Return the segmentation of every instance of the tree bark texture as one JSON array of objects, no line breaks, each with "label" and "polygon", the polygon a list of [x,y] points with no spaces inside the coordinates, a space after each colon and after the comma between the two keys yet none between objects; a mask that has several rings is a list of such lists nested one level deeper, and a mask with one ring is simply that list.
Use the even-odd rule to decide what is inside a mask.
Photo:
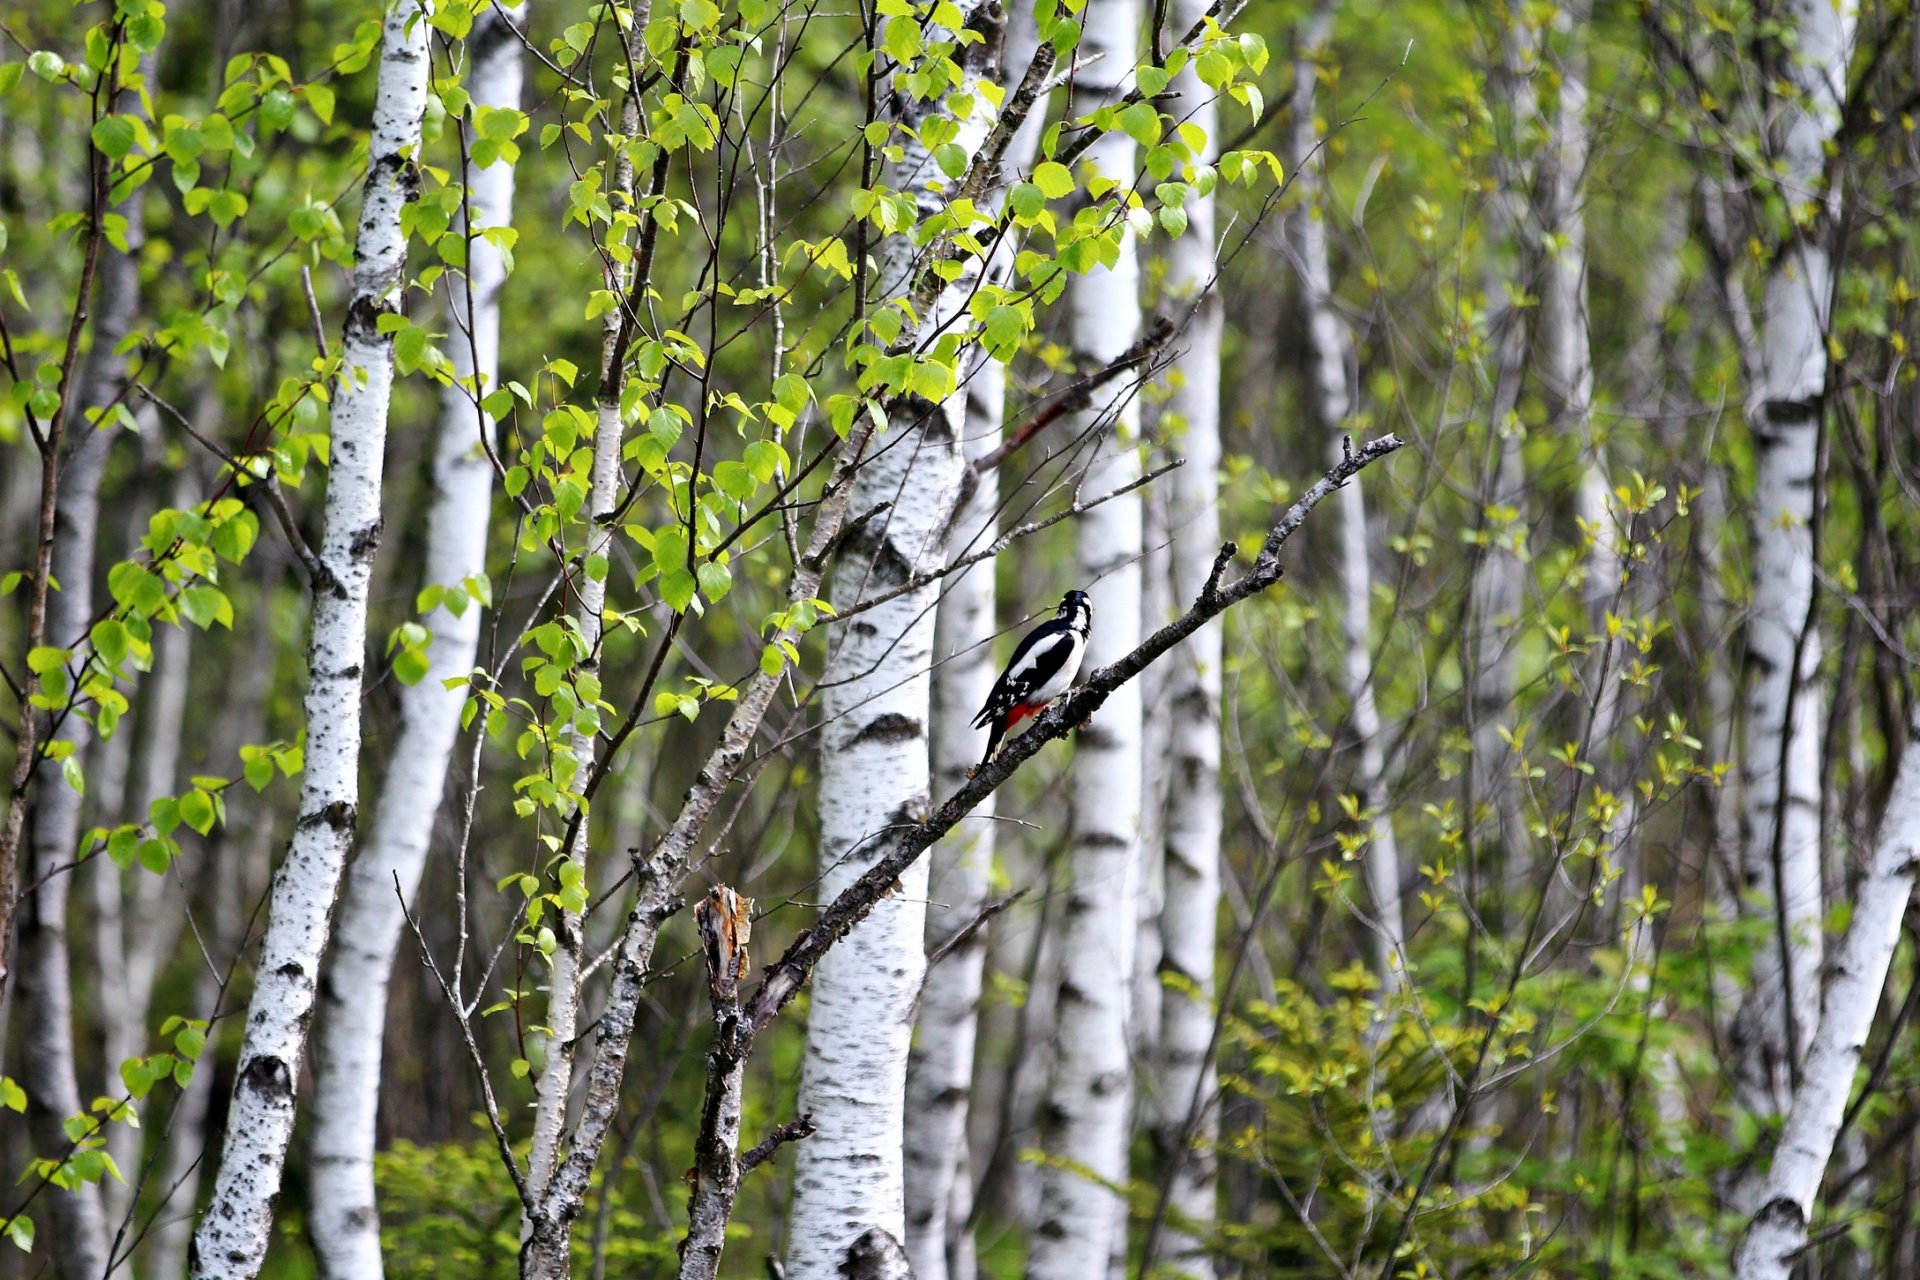
[{"label": "tree bark texture", "polygon": [[[68,1117],[86,1115],[76,1065],[68,919],[72,862],[78,857],[84,797],[63,778],[61,764],[49,756],[36,765],[30,786],[32,808],[27,829],[27,881],[39,886],[20,900],[18,916],[18,998],[22,1026],[21,1081],[29,1096],[29,1129],[38,1155],[57,1158],[72,1146],[62,1124]],[[104,418],[97,427],[86,415],[123,399],[127,375],[125,359],[114,349],[132,330],[140,308],[139,256],[144,242],[143,197],[135,192],[114,208],[126,219],[126,252],[107,250],[99,265],[91,349],[81,367],[68,422],[52,536],[50,574],[59,587],[46,604],[45,643],[63,648],[84,646],[93,618],[101,485],[119,428]],[[106,1220],[101,1186],[85,1183],[70,1191],[48,1187],[51,1253],[57,1276],[90,1277],[104,1273],[108,1258]],[[67,714],[48,728],[49,744],[66,742],[75,760],[84,760],[93,737],[92,725],[79,714]],[[39,719],[39,714],[22,709],[22,722]]]},{"label": "tree bark texture", "polygon": [[[1202,627],[1167,660],[1168,775],[1162,849],[1163,899],[1159,915],[1160,973],[1171,981],[1160,994],[1160,1036],[1150,1074],[1156,1103],[1148,1116],[1162,1160],[1170,1162],[1168,1206],[1175,1226],[1161,1247],[1161,1265],[1169,1275],[1212,1280],[1216,1270],[1203,1245],[1216,1213],[1217,1084],[1210,1052],[1214,1026],[1215,961],[1223,811],[1220,772],[1223,625]],[[1186,460],[1172,475],[1168,506],[1170,606],[1196,598],[1207,580],[1220,539],[1219,493],[1222,303],[1213,285],[1217,231],[1214,196],[1196,191],[1184,203],[1188,225],[1166,250],[1168,305],[1180,312],[1192,307],[1163,420],[1171,425],[1169,446]],[[1207,162],[1217,148],[1218,108],[1197,77],[1185,69],[1174,86],[1192,104],[1188,119],[1206,132],[1208,151],[1194,161]],[[1198,0],[1175,0],[1176,27],[1197,21],[1206,6]],[[1149,615],[1147,629],[1156,630],[1168,618]]]},{"label": "tree bark texture", "polygon": [[1522,455],[1523,430],[1517,411],[1527,348],[1527,313],[1513,300],[1528,290],[1533,241],[1527,195],[1539,106],[1530,80],[1538,59],[1538,34],[1529,15],[1510,9],[1489,81],[1496,120],[1508,132],[1495,154],[1494,190],[1488,201],[1487,234],[1498,247],[1489,254],[1485,293],[1489,394],[1487,425],[1491,453],[1481,528],[1487,540],[1479,549],[1471,582],[1468,646],[1468,695],[1472,743],[1471,781],[1474,804],[1491,809],[1491,827],[1481,826],[1476,814],[1468,816],[1478,829],[1489,831],[1497,865],[1520,854],[1525,832],[1518,789],[1512,777],[1511,751],[1503,732],[1511,719],[1516,683],[1512,637],[1524,590],[1525,478]]},{"label": "tree bark texture", "polygon": [[[904,1142],[906,1249],[919,1280],[972,1280],[967,1153],[979,1011],[988,943],[987,926],[974,927],[988,900],[995,849],[994,806],[990,797],[966,824],[930,853],[925,951],[942,957],[925,973],[908,1068]],[[934,793],[949,794],[963,784],[978,755],[980,738],[971,723],[997,676],[992,641],[997,629],[995,564],[991,561],[953,575],[942,586],[936,617],[930,753]],[[997,532],[1000,495],[997,467],[974,465],[1001,445],[1007,373],[1002,363],[981,353],[965,388],[961,494],[949,546],[958,551],[990,544]],[[1030,63],[1038,40],[1030,9],[1009,15],[1002,65],[1005,79]],[[1030,114],[1010,142],[1002,164],[1010,173],[1030,164],[1044,120]],[[997,273],[1008,263],[1002,253],[989,268]],[[989,193],[997,205],[1004,182]]]},{"label": "tree bark texture", "polygon": [[1746,417],[1756,456],[1755,492],[1749,521],[1752,595],[1746,621],[1747,687],[1739,765],[1742,787],[1742,876],[1748,905],[1774,922],[1770,935],[1755,955],[1751,989],[1735,1023],[1734,1040],[1737,1097],[1745,1108],[1766,1116],[1784,1111],[1820,1010],[1823,911],[1820,838],[1822,696],[1817,680],[1822,647],[1815,614],[1813,532],[1818,501],[1820,416],[1828,375],[1826,332],[1834,278],[1827,243],[1839,212],[1840,192],[1825,186],[1825,148],[1839,128],[1856,11],[1851,1],[1794,0],[1783,15],[1795,31],[1794,51],[1782,61],[1793,93],[1777,105],[1782,194],[1797,210],[1812,206],[1809,225],[1790,231],[1768,270],[1758,350],[1748,362],[1760,381],[1748,388]]},{"label": "tree bark texture", "polygon": [[[321,1019],[316,1048],[310,1232],[322,1275],[350,1280],[379,1277],[382,1271],[373,1163],[389,983],[404,924],[402,893],[410,902],[420,883],[467,692],[444,681],[468,675],[474,664],[483,616],[479,602],[470,599],[458,614],[441,604],[429,613],[428,671],[400,693],[400,728],[379,792],[369,837],[348,871],[321,993]],[[459,381],[443,389],[422,582],[465,594],[465,582],[484,573],[493,472],[482,438],[493,436],[494,423],[475,402],[498,385],[499,303],[506,270],[500,250],[478,232],[512,223],[514,167],[502,162],[464,174],[468,195],[467,274],[451,273],[447,348]],[[521,46],[507,28],[508,13],[496,8],[478,17],[466,43],[468,88],[475,104],[518,109],[522,90]]]},{"label": "tree bark texture", "polygon": [[1855,909],[1836,956],[1821,1018],[1813,1031],[1804,1066],[1752,1220],[1734,1256],[1734,1280],[1786,1280],[1807,1240],[1815,1202],[1840,1132],[1863,1050],[1872,1026],[1920,868],[1920,718],[1916,719],[1886,806],[1870,870],[1859,887]]},{"label": "tree bark texture", "polygon": [[428,28],[414,4],[394,4],[385,16],[370,148],[343,348],[345,370],[334,392],[331,454],[307,659],[310,681],[304,704],[307,743],[298,819],[289,851],[276,875],[213,1195],[195,1234],[189,1269],[196,1280],[252,1280],[264,1262],[296,1107],[295,1090],[335,901],[354,837],[359,797],[360,707],[366,649],[368,587],[381,528],[380,498],[393,372],[392,341],[377,329],[379,317],[395,311],[405,269],[406,241],[400,226],[401,207],[418,193],[415,164],[428,85]]},{"label": "tree bark texture", "polygon": [[[897,1241],[907,1237],[903,1162],[907,1060],[924,965],[927,868],[922,862],[869,921],[824,957],[814,976],[799,1108],[818,1128],[798,1149],[787,1268],[791,1280],[837,1280],[851,1243],[875,1226]],[[873,861],[873,841],[891,826],[923,817],[930,803],[931,670],[938,586],[928,584],[868,609],[837,632],[824,677],[820,811],[821,888],[830,896],[852,883]],[[859,463],[850,504],[856,517],[890,502],[886,511],[861,523],[838,554],[830,599],[840,613],[941,563],[961,486],[965,391],[962,387],[940,405],[909,395],[888,405],[888,428]],[[951,187],[925,147],[910,140],[885,177],[887,187],[914,195],[923,221],[943,209]],[[878,286],[883,299],[909,297],[925,264],[909,236],[899,234],[882,245]],[[960,275],[940,291],[920,333],[937,334],[963,307],[985,264],[969,257]],[[999,72],[1000,32],[989,27],[986,40],[955,50],[963,72],[962,93]],[[991,127],[987,112],[976,111],[954,139],[971,161]],[[893,99],[900,122],[915,127],[933,108],[898,92]],[[998,12],[977,0],[958,6],[968,26],[982,25]]]},{"label": "tree bark texture", "polygon": [[[1349,702],[1347,731],[1358,759],[1352,785],[1368,814],[1369,841],[1363,854],[1375,967],[1385,991],[1403,990],[1408,981],[1398,848],[1386,793],[1383,736],[1373,680],[1374,644],[1371,629],[1373,586],[1365,497],[1358,486],[1348,485],[1336,497],[1341,516],[1340,569],[1344,683]],[[1301,34],[1294,84],[1291,143],[1292,176],[1302,203],[1286,224],[1300,276],[1299,299],[1308,340],[1308,390],[1315,423],[1329,435],[1332,455],[1340,456],[1352,428],[1353,396],[1350,379],[1358,371],[1351,332],[1336,306],[1325,220],[1323,162],[1316,152],[1319,141],[1317,98],[1318,67],[1331,34],[1334,8],[1323,3]]]},{"label": "tree bark texture", "polygon": [[[1086,1280],[1106,1274],[1116,1252],[1125,1257],[1126,1203],[1098,1180],[1123,1184],[1127,1178],[1129,1062],[1127,1020],[1133,964],[1141,808],[1141,689],[1131,682],[1116,690],[1095,720],[1081,728],[1069,772],[1070,870],[1061,935],[1062,969],[1056,1017],[1058,1051],[1042,1108],[1041,1206],[1027,1266],[1028,1280]],[[1142,505],[1136,493],[1101,505],[1077,521],[1080,586],[1092,596],[1093,623],[1084,658],[1086,667],[1109,664],[1136,648],[1141,626]],[[1113,360],[1133,343],[1140,329],[1139,272],[1134,240],[1126,234],[1115,265],[1072,278],[1065,295],[1073,345],[1098,364]],[[1086,11],[1072,111],[1082,115],[1118,98],[1136,55],[1142,12],[1136,0],[1110,0]],[[1102,421],[1081,486],[1085,493],[1107,493],[1139,477],[1138,407],[1131,382],[1122,382],[1073,423],[1080,432]],[[1087,153],[1102,174],[1131,175],[1135,165],[1135,143],[1117,129],[1103,136]]]}]

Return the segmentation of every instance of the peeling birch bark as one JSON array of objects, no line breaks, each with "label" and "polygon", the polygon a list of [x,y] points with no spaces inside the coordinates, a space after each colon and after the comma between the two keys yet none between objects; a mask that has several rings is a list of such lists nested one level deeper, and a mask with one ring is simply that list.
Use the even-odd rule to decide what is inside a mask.
[{"label": "peeling birch bark", "polygon": [[[907,1236],[903,1161],[907,1059],[924,964],[927,869],[922,862],[865,925],[824,957],[814,975],[798,1110],[812,1119],[817,1131],[798,1151],[787,1263],[790,1280],[838,1280],[851,1244],[875,1227],[896,1241]],[[930,584],[870,608],[838,632],[823,679],[820,810],[821,889],[837,894],[871,864],[870,841],[893,825],[918,819],[930,805],[931,670],[938,586]],[[852,533],[836,562],[830,601],[840,613],[944,561],[947,532],[960,496],[965,392],[960,388],[940,404],[905,396],[889,405],[887,433],[859,463],[850,504],[856,513],[892,505]],[[914,195],[922,221],[942,211],[953,186],[910,133],[902,157],[889,166],[885,185]],[[998,74],[1001,14],[981,0],[958,4],[962,20],[987,38],[958,49],[963,91]],[[908,297],[924,264],[909,235],[897,235],[882,245],[878,287],[882,298]],[[984,265],[970,256],[935,299],[920,331],[909,321],[904,343],[943,329],[962,309]],[[992,124],[989,112],[976,110],[953,139],[972,162]],[[891,97],[898,120],[914,128],[935,108],[898,92]]]},{"label": "peeling birch bark", "polygon": [[[1062,967],[1055,1032],[1059,1051],[1042,1105],[1042,1149],[1050,1159],[1072,1161],[1086,1172],[1051,1163],[1042,1167],[1040,1212],[1027,1265],[1028,1280],[1083,1280],[1104,1275],[1126,1248],[1126,1203],[1101,1182],[1124,1183],[1128,1175],[1128,1100],[1131,1070],[1126,1026],[1133,960],[1141,810],[1141,689],[1131,681],[1114,692],[1097,719],[1081,728],[1068,774],[1071,870],[1061,934]],[[1089,511],[1077,523],[1081,587],[1091,594],[1094,620],[1084,659],[1087,668],[1111,663],[1136,648],[1141,634],[1142,506],[1137,492]],[[1071,278],[1064,297],[1074,346],[1102,364],[1132,345],[1140,329],[1139,270],[1133,238],[1126,235],[1114,265]],[[1083,115],[1119,97],[1135,60],[1143,12],[1137,0],[1108,0],[1086,10],[1072,112]],[[1097,414],[1112,422],[1080,482],[1084,493],[1107,493],[1140,477],[1137,403],[1123,384],[1074,424],[1084,431]],[[1086,151],[1101,174],[1133,174],[1136,146],[1126,133],[1114,129]]]},{"label": "peeling birch bark", "polygon": [[366,647],[368,586],[381,530],[381,486],[394,367],[391,339],[377,331],[379,317],[395,309],[405,270],[406,242],[400,227],[400,208],[417,194],[415,163],[428,85],[428,28],[417,5],[397,3],[386,12],[370,149],[343,347],[345,369],[333,396],[331,457],[307,659],[310,681],[304,704],[308,739],[297,823],[289,852],[276,874],[214,1190],[190,1249],[190,1274],[197,1280],[252,1280],[264,1263],[296,1109],[295,1090],[337,892],[353,842],[359,798],[360,705]]},{"label": "peeling birch bark", "polygon": [[[374,1155],[389,984],[404,923],[402,897],[411,901],[420,883],[467,692],[444,684],[473,670],[484,611],[471,599],[459,614],[441,605],[424,619],[431,632],[426,676],[400,692],[400,729],[380,787],[369,836],[347,873],[330,956],[320,990],[321,1018],[316,1044],[311,1186],[312,1239],[322,1276],[364,1280],[382,1275]],[[447,349],[459,381],[443,389],[422,583],[462,591],[467,580],[484,573],[493,473],[481,437],[494,434],[494,423],[474,402],[498,385],[499,299],[506,273],[501,251],[478,230],[511,225],[515,171],[505,162],[465,173],[473,234],[467,234],[468,270],[451,274]],[[506,25],[508,14],[496,8],[479,16],[466,40],[467,86],[476,105],[519,108],[522,88],[521,47]]]}]

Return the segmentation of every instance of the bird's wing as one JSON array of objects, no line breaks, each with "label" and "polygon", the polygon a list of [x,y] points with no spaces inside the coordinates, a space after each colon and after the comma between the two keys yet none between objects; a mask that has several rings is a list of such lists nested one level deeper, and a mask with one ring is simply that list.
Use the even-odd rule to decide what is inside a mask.
[{"label": "bird's wing", "polygon": [[1007,708],[1024,679],[1052,648],[1048,641],[1071,640],[1067,632],[1057,627],[1051,621],[1035,628],[1021,639],[1007,665],[996,681],[985,703],[973,722],[974,728],[984,727],[992,717]]}]

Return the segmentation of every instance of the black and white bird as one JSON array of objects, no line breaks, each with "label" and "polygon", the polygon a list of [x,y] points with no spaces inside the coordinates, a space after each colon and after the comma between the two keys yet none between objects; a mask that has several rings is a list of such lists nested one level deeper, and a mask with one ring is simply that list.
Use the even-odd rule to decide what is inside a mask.
[{"label": "black and white bird", "polygon": [[1093,613],[1087,593],[1075,589],[1066,593],[1054,617],[1023,636],[972,725],[989,729],[989,739],[979,769],[990,761],[1005,735],[1067,691],[1081,666]]}]

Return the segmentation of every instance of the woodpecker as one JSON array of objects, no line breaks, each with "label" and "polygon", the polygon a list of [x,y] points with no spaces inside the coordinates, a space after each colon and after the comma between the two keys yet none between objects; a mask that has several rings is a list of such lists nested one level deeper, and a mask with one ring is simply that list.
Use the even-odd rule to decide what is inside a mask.
[{"label": "woodpecker", "polygon": [[976,771],[990,761],[1005,735],[1025,720],[1039,714],[1048,704],[1068,690],[1081,664],[1091,624],[1092,608],[1086,592],[1075,590],[1065,593],[1054,618],[1033,629],[1019,642],[1005,670],[1000,675],[972,726],[990,731],[986,751]]}]

